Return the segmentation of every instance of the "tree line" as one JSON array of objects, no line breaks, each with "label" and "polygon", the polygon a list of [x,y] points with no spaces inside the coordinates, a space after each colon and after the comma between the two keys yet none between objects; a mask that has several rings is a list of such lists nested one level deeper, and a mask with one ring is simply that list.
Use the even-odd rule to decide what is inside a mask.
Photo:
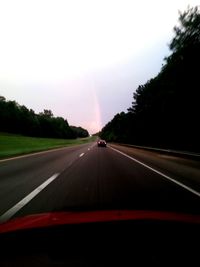
[{"label": "tree line", "polygon": [[198,124],[200,112],[200,105],[199,101],[200,91],[200,71],[199,67],[200,57],[200,12],[199,7],[189,8],[184,12],[179,14],[179,25],[174,27],[174,36],[169,45],[171,54],[164,59],[164,63],[158,75],[148,81],[143,85],[139,86],[133,95],[132,105],[126,112],[122,112],[118,114],[108,123],[104,127],[101,132],[101,137],[109,141],[161,147],[195,151],[200,151],[200,129]]},{"label": "tree line", "polygon": [[60,138],[71,138],[86,137],[89,135],[87,130],[80,127],[73,126],[69,126],[67,120],[61,117],[54,117],[54,116],[51,110],[44,109],[44,111],[37,114],[32,110],[23,105],[19,105],[16,101],[7,101],[5,97],[0,96],[0,131],[5,132],[24,135],[29,136],[37,137]]}]

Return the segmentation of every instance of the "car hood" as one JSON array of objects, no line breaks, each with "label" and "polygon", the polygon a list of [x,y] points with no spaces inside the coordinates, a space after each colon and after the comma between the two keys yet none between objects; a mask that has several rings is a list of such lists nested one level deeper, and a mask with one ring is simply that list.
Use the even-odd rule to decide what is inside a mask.
[{"label": "car hood", "polygon": [[92,223],[103,222],[124,221],[133,220],[142,220],[167,221],[189,223],[200,224],[200,215],[196,215],[181,213],[158,211],[136,210],[102,210],[100,211],[74,212],[56,212],[37,214],[16,218],[4,223],[0,224],[0,233],[4,233],[19,230],[25,229],[29,229],[53,226],[57,225],[76,224]]}]

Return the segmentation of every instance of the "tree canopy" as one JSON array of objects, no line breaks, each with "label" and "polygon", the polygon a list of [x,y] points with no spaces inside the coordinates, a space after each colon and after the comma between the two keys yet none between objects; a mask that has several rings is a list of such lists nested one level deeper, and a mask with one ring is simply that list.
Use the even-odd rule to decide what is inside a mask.
[{"label": "tree canopy", "polygon": [[200,144],[199,140],[200,132],[198,124],[198,119],[200,114],[199,95],[200,86],[199,79],[200,45],[200,11],[198,7],[189,8],[184,12],[179,14],[179,25],[174,27],[174,36],[169,45],[171,53],[165,60],[160,72],[157,76],[148,81],[143,85],[139,85],[133,95],[132,106],[129,108],[127,113],[121,113],[117,115],[102,129],[101,136],[105,138],[109,141],[127,142],[135,144],[163,147],[168,147],[186,150],[200,151]]},{"label": "tree canopy", "polygon": [[54,117],[54,116],[51,110],[44,109],[44,111],[37,114],[31,109],[29,109],[23,105],[21,106],[15,101],[6,101],[5,97],[0,96],[0,131],[4,132],[20,134],[30,136],[42,137],[63,138],[67,138],[88,137],[88,131],[80,127],[76,128],[79,130],[75,131],[75,127],[70,127],[66,119],[59,117]]},{"label": "tree canopy", "polygon": [[85,129],[79,126],[79,127],[74,126],[70,126],[71,130],[72,129],[73,134],[77,139],[78,137],[81,138],[88,137],[89,135],[88,131]]}]

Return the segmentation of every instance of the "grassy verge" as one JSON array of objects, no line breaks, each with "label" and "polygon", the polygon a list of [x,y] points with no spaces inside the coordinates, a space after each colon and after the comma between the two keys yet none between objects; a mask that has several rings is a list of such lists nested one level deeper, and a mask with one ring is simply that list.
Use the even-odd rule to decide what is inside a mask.
[{"label": "grassy verge", "polygon": [[95,137],[81,138],[75,140],[67,139],[63,139],[43,138],[29,137],[4,133],[0,133],[0,159],[7,158],[15,156],[20,155],[46,150],[67,146],[77,145],[87,143],[87,142],[91,142],[95,140]]}]

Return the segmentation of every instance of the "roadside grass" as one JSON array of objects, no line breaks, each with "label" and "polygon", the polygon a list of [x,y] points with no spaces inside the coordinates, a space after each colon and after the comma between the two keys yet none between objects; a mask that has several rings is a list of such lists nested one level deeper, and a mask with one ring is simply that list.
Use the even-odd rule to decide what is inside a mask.
[{"label": "roadside grass", "polygon": [[78,145],[90,142],[95,141],[96,137],[92,137],[73,139],[64,139],[44,138],[30,137],[5,133],[0,133],[0,159],[2,159],[25,154],[47,150],[55,148],[57,148],[69,146]]}]

